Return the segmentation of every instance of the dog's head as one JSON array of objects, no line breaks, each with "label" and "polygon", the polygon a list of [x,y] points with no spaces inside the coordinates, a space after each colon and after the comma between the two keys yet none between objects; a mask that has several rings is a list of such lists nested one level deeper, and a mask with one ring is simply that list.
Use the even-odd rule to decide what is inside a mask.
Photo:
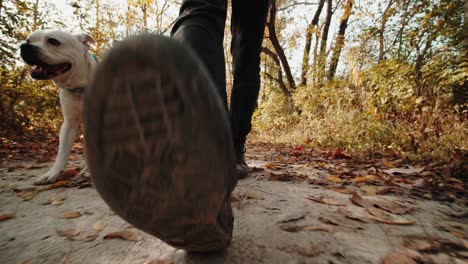
[{"label": "dog's head", "polygon": [[20,50],[21,57],[25,62],[33,67],[31,71],[31,77],[40,80],[68,80],[70,76],[77,72],[82,74],[83,68],[90,69],[89,55],[88,51],[91,44],[95,43],[94,39],[87,34],[80,34],[76,35],[61,31],[55,30],[40,30],[34,32],[26,38],[26,42],[21,45]]}]

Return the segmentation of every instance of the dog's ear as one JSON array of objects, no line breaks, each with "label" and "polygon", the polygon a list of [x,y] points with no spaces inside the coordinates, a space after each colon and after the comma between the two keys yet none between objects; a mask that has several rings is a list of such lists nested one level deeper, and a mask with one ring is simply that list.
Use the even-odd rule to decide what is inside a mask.
[{"label": "dog's ear", "polygon": [[89,35],[85,33],[83,33],[75,35],[82,44],[89,50],[91,47],[91,45],[96,43],[94,39]]}]

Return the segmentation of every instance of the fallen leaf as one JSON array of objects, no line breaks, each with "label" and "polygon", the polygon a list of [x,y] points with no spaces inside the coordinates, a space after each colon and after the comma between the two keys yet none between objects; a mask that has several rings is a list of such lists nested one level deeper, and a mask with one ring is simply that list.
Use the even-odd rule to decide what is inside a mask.
[{"label": "fallen leaf", "polygon": [[139,241],[143,239],[142,237],[137,235],[131,231],[129,230],[122,230],[124,231],[114,232],[110,233],[104,236],[104,239],[120,238],[121,239],[133,241]]},{"label": "fallen leaf", "polygon": [[381,261],[382,264],[397,264],[395,263],[402,264],[415,264],[419,263],[415,261],[412,256],[409,255],[404,253],[394,252],[384,257]]},{"label": "fallen leaf", "polygon": [[343,153],[341,149],[338,149],[333,152],[328,152],[326,156],[329,158],[336,159],[348,159],[352,158],[348,155]]},{"label": "fallen leaf", "polygon": [[308,231],[320,231],[329,232],[333,232],[335,231],[334,228],[322,225],[308,225],[310,226],[306,226],[301,230]]},{"label": "fallen leaf", "polygon": [[345,210],[341,208],[337,210],[339,211],[338,212],[342,213],[345,217],[353,220],[358,221],[365,223],[369,223],[369,218],[366,217],[362,215],[356,215],[356,214],[349,211]]},{"label": "fallen leaf", "polygon": [[344,188],[335,188],[331,187],[333,188],[326,188],[329,190],[340,193],[345,194],[352,194],[354,191]]},{"label": "fallen leaf", "polygon": [[333,225],[338,225],[340,224],[333,219],[326,217],[320,216],[318,219],[324,223],[326,224]]},{"label": "fallen leaf", "polygon": [[33,199],[39,192],[37,191],[29,191],[27,192],[17,192],[16,195],[21,198],[25,201],[28,201]]},{"label": "fallen leaf", "polygon": [[57,206],[63,204],[65,199],[67,198],[61,197],[52,197],[50,200],[50,204],[54,206]]},{"label": "fallen leaf", "polygon": [[0,214],[0,221],[2,221],[10,219],[15,217],[16,215],[16,213],[7,213],[3,214]]},{"label": "fallen leaf", "polygon": [[265,167],[268,169],[273,170],[279,170],[282,168],[280,167],[276,164],[272,163],[267,163],[266,165],[265,163]]},{"label": "fallen leaf", "polygon": [[343,181],[342,179],[336,176],[332,176],[328,178],[328,180],[333,182],[336,183],[342,183]]},{"label": "fallen leaf", "polygon": [[379,222],[386,224],[393,225],[411,225],[417,223],[414,221],[408,220],[401,218],[402,217],[396,219],[394,218],[390,218],[381,210],[372,206],[365,209],[372,215],[376,217],[374,218]]},{"label": "fallen leaf", "polygon": [[287,216],[282,220],[277,223],[287,223],[304,219],[306,217],[307,213],[299,213],[295,214],[291,214]]},{"label": "fallen leaf", "polygon": [[377,190],[376,194],[379,195],[384,195],[391,192],[396,193],[400,193],[403,191],[400,188],[391,186],[387,186],[389,187],[384,187],[378,190]]},{"label": "fallen leaf", "polygon": [[247,199],[264,200],[264,197],[257,193],[253,192],[248,192],[243,194],[240,196],[244,196]]},{"label": "fallen leaf", "polygon": [[405,214],[411,210],[411,209],[404,206],[398,203],[385,199],[382,197],[364,198],[360,196],[357,192],[355,192],[350,196],[350,200],[354,203],[360,206],[365,208],[374,207],[378,207],[394,214],[396,214],[400,215]]},{"label": "fallen leaf", "polygon": [[424,167],[420,168],[415,168],[411,166],[407,167],[409,168],[393,168],[385,170],[382,171],[388,174],[409,174],[418,173],[422,172],[425,168]]},{"label": "fallen leaf", "polygon": [[325,204],[327,205],[340,206],[344,206],[345,204],[337,202],[334,201],[323,197],[324,196],[316,197],[312,196],[308,196],[306,199],[319,203]]},{"label": "fallen leaf", "polygon": [[64,212],[63,214],[56,216],[59,218],[69,219],[72,218],[77,218],[81,216],[81,213],[76,211],[67,211],[69,212]]},{"label": "fallen leaf", "polygon": [[80,231],[77,229],[67,229],[65,230],[56,230],[57,235],[67,237],[65,238],[71,239],[71,238],[76,236],[80,234]]},{"label": "fallen leaf", "polygon": [[287,174],[280,174],[270,173],[269,181],[291,181],[295,178],[291,175]]},{"label": "fallen leaf", "polygon": [[66,185],[70,183],[70,181],[68,180],[60,180],[62,181],[58,181],[50,185],[42,186],[39,187],[35,190],[40,191],[44,191],[52,189],[61,187]]},{"label": "fallen leaf", "polygon": [[359,188],[367,193],[367,194],[372,195],[376,195],[378,188],[377,186],[371,185],[363,185],[359,187]]},{"label": "fallen leaf", "polygon": [[357,205],[362,207],[366,207],[370,206],[364,198],[360,196],[357,192],[353,192],[349,198],[353,203]]},{"label": "fallen leaf", "polygon": [[63,179],[67,179],[72,178],[77,174],[79,173],[81,169],[79,168],[73,168],[71,169],[66,170],[61,174],[60,178]]},{"label": "fallen leaf", "polygon": [[374,175],[365,175],[367,176],[357,177],[351,180],[351,182],[356,183],[364,182],[368,181],[372,181],[376,180],[376,176]]},{"label": "fallen leaf", "polygon": [[304,226],[296,225],[288,225],[284,224],[286,225],[280,225],[280,228],[285,231],[290,232],[309,231],[319,231],[330,232],[334,232],[334,230],[333,228],[322,225],[308,225]]},{"label": "fallen leaf", "polygon": [[101,220],[99,220],[93,225],[93,229],[97,232],[99,232],[105,228],[106,226],[102,224]]},{"label": "fallen leaf", "polygon": [[447,213],[447,215],[457,218],[467,218],[468,216],[468,210],[466,211],[457,212],[451,213]]},{"label": "fallen leaf", "polygon": [[437,237],[426,236],[410,235],[405,238],[403,245],[408,248],[422,252],[430,253],[447,252],[464,251],[468,251],[468,246],[461,241],[454,241],[443,238]]}]

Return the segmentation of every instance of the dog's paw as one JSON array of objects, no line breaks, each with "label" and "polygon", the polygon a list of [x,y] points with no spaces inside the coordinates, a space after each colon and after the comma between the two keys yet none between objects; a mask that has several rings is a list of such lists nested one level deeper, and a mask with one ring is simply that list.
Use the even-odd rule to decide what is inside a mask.
[{"label": "dog's paw", "polygon": [[43,185],[50,184],[56,182],[59,176],[61,175],[62,171],[52,171],[52,170],[39,177],[34,183],[36,185]]}]

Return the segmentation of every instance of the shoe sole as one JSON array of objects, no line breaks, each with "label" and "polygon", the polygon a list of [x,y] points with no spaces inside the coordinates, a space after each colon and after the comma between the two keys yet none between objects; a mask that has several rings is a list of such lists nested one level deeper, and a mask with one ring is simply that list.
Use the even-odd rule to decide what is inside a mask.
[{"label": "shoe sole", "polygon": [[197,252],[215,251],[226,248],[231,242],[233,220],[230,202],[230,194],[236,183],[235,159],[227,113],[206,70],[193,52],[175,40],[162,36],[146,34],[127,39],[119,43],[108,52],[98,67],[92,85],[85,91],[85,131],[86,157],[93,184],[106,203],[121,217],[136,227],[157,237],[175,247]]}]

